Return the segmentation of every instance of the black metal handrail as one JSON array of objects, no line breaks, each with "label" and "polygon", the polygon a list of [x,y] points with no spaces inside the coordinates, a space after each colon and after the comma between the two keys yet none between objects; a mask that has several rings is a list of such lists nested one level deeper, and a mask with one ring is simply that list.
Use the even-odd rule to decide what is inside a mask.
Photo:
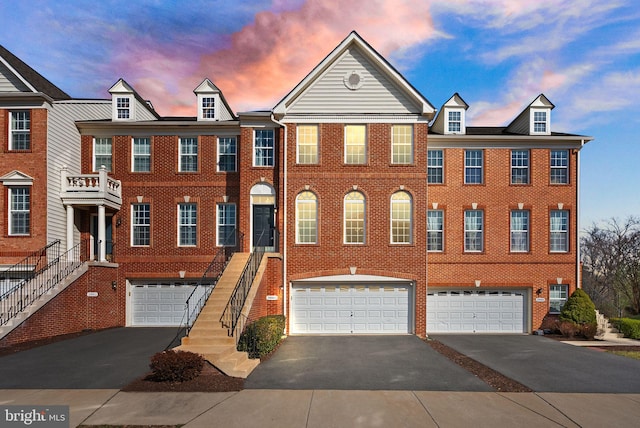
[{"label": "black metal handrail", "polygon": [[[265,247],[254,247],[232,294],[220,319],[221,325],[228,329],[228,336],[236,338],[236,345],[240,336],[236,332],[241,313],[261,262],[265,252]],[[261,242],[262,235],[257,242]]]},{"label": "black metal handrail", "polygon": [[[226,238],[227,245],[221,246],[218,250],[194,289],[189,296],[186,302],[186,334],[188,334],[210,296],[228,261],[234,253],[241,249],[244,235],[234,229]],[[196,291],[203,289],[200,287],[204,287],[204,293],[199,293],[196,298]]]},{"label": "black metal handrail", "polygon": [[18,272],[27,273],[27,277],[15,284],[10,284],[10,289],[0,294],[0,325],[5,325],[23,311],[31,304],[54,287],[81,266],[84,261],[82,255],[82,244],[80,243],[61,255],[59,255],[60,240],[57,240],[13,266],[22,266],[24,270],[13,269],[14,275]]}]

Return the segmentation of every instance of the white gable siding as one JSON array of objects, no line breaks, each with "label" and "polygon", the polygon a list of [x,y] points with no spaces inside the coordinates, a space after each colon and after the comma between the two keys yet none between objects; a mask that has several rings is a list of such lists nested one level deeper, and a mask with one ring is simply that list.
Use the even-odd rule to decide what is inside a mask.
[{"label": "white gable siding", "polygon": [[219,120],[224,121],[231,120],[235,120],[232,113],[228,110],[225,104],[223,103],[221,98],[219,98],[219,108],[218,112],[219,116]]},{"label": "white gable siding", "polygon": [[[63,244],[63,249],[66,244],[66,212],[60,197],[60,171],[65,164],[72,174],[79,174],[81,170],[80,137],[79,131],[75,125],[75,121],[82,120],[107,119],[111,118],[111,101],[95,100],[56,101],[49,112],[47,155],[47,243],[59,238]],[[79,234],[76,230],[75,243],[79,243]]]},{"label": "white gable siding", "polygon": [[15,76],[4,63],[0,62],[0,92],[32,92],[19,78]]},{"label": "white gable siding", "polygon": [[[324,114],[351,113],[356,114],[361,113],[422,114],[422,106],[414,102],[401,91],[397,85],[392,82],[357,49],[348,49],[345,54],[298,98],[290,107],[286,113],[293,114],[315,113]],[[365,79],[363,84],[358,90],[349,90],[344,83],[344,76],[353,71],[357,71]]]},{"label": "white gable siding", "polygon": [[157,120],[157,117],[152,114],[148,109],[148,106],[144,103],[139,102],[138,100],[134,98],[136,103],[135,112],[135,121]]}]

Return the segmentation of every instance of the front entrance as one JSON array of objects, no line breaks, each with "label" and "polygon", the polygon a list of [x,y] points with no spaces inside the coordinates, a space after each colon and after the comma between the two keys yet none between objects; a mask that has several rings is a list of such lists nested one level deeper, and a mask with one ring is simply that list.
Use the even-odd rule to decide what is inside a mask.
[{"label": "front entrance", "polygon": [[[98,240],[98,215],[91,215],[91,253],[94,260],[100,260],[99,253],[100,246]],[[105,220],[106,254],[105,257],[106,260],[111,260],[113,252],[112,231],[112,215],[106,213]]]},{"label": "front entrance", "polygon": [[274,233],[275,229],[274,224],[274,219],[275,207],[272,205],[253,205],[253,234],[252,241],[254,247],[261,247],[274,248]]}]

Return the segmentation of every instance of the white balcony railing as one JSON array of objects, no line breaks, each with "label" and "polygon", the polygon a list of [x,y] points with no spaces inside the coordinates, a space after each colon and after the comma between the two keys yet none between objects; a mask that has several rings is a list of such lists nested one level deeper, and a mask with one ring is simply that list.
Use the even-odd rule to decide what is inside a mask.
[{"label": "white balcony railing", "polygon": [[112,178],[107,175],[107,171],[105,166],[101,166],[99,171],[94,174],[87,174],[71,175],[65,166],[61,171],[61,195],[62,199],[75,204],[98,204],[107,203],[108,205],[115,204],[119,210],[122,201],[122,193],[121,182]]}]

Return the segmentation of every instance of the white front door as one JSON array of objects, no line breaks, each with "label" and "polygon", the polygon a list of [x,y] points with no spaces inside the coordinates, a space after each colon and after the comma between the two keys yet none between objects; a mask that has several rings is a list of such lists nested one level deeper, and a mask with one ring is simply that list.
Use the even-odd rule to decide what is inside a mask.
[{"label": "white front door", "polygon": [[427,333],[522,333],[526,331],[525,324],[525,292],[521,290],[495,291],[491,290],[451,290],[433,291],[429,290],[427,297]]},{"label": "white front door", "polygon": [[292,291],[291,334],[406,334],[411,332],[410,323],[411,292],[408,284],[381,284],[371,283],[353,285],[345,284],[295,285]]}]

